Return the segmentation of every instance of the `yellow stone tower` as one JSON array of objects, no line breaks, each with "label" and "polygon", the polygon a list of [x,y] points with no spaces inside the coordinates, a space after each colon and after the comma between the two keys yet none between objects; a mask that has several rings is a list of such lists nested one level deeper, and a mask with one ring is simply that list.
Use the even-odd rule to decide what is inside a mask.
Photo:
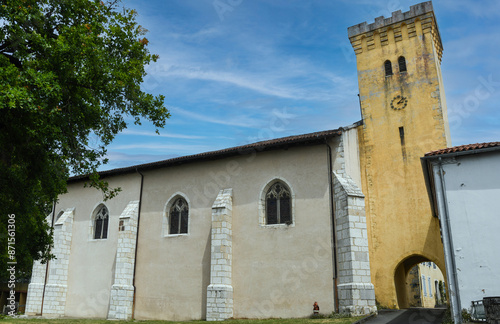
[{"label": "yellow stone tower", "polygon": [[407,274],[414,265],[424,261],[434,261],[445,274],[443,247],[440,237],[439,220],[433,216],[424,180],[420,159],[424,153],[451,145],[446,110],[446,104],[440,67],[442,52],[442,45],[431,1],[411,6],[408,12],[395,11],[390,18],[378,17],[373,24],[362,23],[348,28],[348,34],[357,58],[359,92],[363,123],[358,129],[362,182],[362,189],[365,195],[370,252],[371,271],[377,302],[384,306],[404,308],[409,307],[406,286]]}]

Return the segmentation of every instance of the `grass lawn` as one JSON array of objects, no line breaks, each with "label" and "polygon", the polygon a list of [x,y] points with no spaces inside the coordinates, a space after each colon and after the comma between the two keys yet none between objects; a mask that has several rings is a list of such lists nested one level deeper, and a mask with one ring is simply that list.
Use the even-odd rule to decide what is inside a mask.
[{"label": "grass lawn", "polygon": [[[111,324],[132,323],[155,324],[207,324],[206,321],[173,322],[169,321],[113,321],[103,320],[81,319],[18,319],[7,318],[0,320],[0,324],[6,323],[19,324],[77,324]],[[351,324],[364,317],[351,317],[349,318],[342,318],[334,319],[330,318],[320,319],[277,319],[255,320],[228,320],[224,321],[224,324]]]}]

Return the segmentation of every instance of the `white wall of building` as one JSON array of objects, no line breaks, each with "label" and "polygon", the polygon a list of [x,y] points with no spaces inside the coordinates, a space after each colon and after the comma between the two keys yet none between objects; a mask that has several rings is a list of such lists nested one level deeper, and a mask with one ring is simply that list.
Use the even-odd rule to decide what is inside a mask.
[{"label": "white wall of building", "polygon": [[[68,290],[65,308],[65,316],[76,317],[89,317],[106,318],[108,314],[111,287],[114,279],[118,238],[119,217],[130,201],[139,200],[140,190],[140,175],[135,173],[127,175],[114,177],[106,179],[112,188],[118,187],[123,188],[118,197],[103,202],[102,192],[93,188],[83,188],[83,183],[74,183],[68,186],[68,193],[61,196],[57,208],[74,208],[73,234],[68,273]],[[97,206],[102,203],[109,209],[109,226],[107,239],[94,240],[91,232],[92,214]]]},{"label": "white wall of building", "polygon": [[[231,157],[218,160],[144,172],[144,190],[139,235],[136,281],[136,319],[157,319],[184,320],[205,318],[206,312],[206,290],[210,280],[210,240],[212,212],[212,205],[221,189],[233,188],[232,230],[232,285],[234,289],[234,318],[303,317],[312,313],[312,304],[316,301],[320,304],[322,312],[331,313],[334,309],[333,271],[327,159],[327,147],[322,145]],[[293,208],[293,225],[261,225],[260,206],[261,194],[267,184],[278,178],[288,184],[294,196]],[[164,220],[164,208],[169,198],[180,191],[189,199],[190,215],[188,235],[164,236],[161,225]]]},{"label": "white wall of building", "polygon": [[[333,214],[335,199],[352,199],[336,209],[338,214],[357,219],[346,222],[338,232],[347,252],[353,244],[356,252],[338,260],[340,272],[357,273],[348,282],[350,296],[339,294],[340,302],[353,299],[352,303],[345,302],[346,310],[365,314],[375,309],[373,286],[370,282],[368,254],[362,255],[357,245],[367,247],[363,195],[347,171],[359,169],[359,158],[350,151],[356,150],[355,132],[351,130],[351,136],[331,138],[323,144],[294,146],[163,167],[143,168],[141,172],[111,175],[106,178],[112,188],[121,187],[119,195],[105,202],[99,190],[84,187],[83,182],[74,181],[68,185],[68,193],[60,197],[56,210],[72,210],[71,227],[66,231],[72,235],[66,272],[67,288],[64,296],[51,297],[60,308],[59,312],[44,311],[44,315],[95,318],[131,318],[140,319],[193,320],[197,319],[303,317],[310,316],[314,302],[318,302],[322,313],[329,314],[336,309]],[[289,188],[292,198],[291,224],[265,225],[265,194],[274,181],[281,181]],[[189,208],[188,234],[169,234],[167,214],[169,203],[180,196],[185,199]],[[109,209],[109,228],[107,238],[93,239],[93,214],[102,203]],[[213,308],[213,297],[218,298],[217,286],[222,269],[227,272],[227,306],[222,317]],[[225,191],[231,192],[225,211],[230,222],[214,223],[214,202]],[[344,198],[338,198],[332,191],[333,170],[351,189]],[[224,246],[232,249],[231,255],[223,256],[213,232],[214,225],[232,234],[224,239]],[[139,217],[137,251],[135,247],[137,228],[128,223],[129,217],[136,224]],[[125,295],[135,290],[133,301]],[[356,271],[365,273],[363,279]],[[49,266],[49,274],[55,271]]]},{"label": "white wall of building", "polygon": [[[500,296],[500,255],[499,251],[500,243],[500,150],[488,153],[461,155],[454,157],[443,156],[443,166],[448,213],[449,213],[453,251],[455,259],[461,308],[469,309],[472,301],[481,300],[485,297]],[[438,165],[434,165],[434,178],[439,189],[439,186]]]},{"label": "white wall of building", "polygon": [[[135,319],[193,320],[205,318],[207,307],[207,288],[210,282],[212,206],[220,190],[232,188],[232,286],[234,290],[234,316],[254,318],[281,317],[304,317],[312,314],[312,305],[317,300],[323,313],[335,311],[334,265],[333,261],[331,193],[329,183],[329,146],[321,144],[245,154],[231,157],[143,171],[143,191],[141,196],[141,176],[138,172],[107,177],[111,187],[121,187],[122,191],[115,198],[104,202],[101,191],[91,188],[84,188],[83,182],[73,182],[68,187],[68,193],[60,197],[56,210],[73,209],[72,238],[67,277],[68,283],[67,296],[61,299],[63,312],[57,316],[104,318],[109,316],[111,292],[117,274],[117,250],[119,243],[119,221],[130,202],[141,200],[139,235],[135,281]],[[263,194],[270,182],[278,179],[287,184],[292,192],[292,225],[264,225]],[[178,195],[184,196],[189,206],[189,234],[169,235],[166,231],[166,204]],[[102,202],[109,209],[109,227],[107,239],[94,240],[92,236],[92,214]],[[332,165],[335,170],[345,169],[343,149],[339,137],[329,140],[332,153]]]}]

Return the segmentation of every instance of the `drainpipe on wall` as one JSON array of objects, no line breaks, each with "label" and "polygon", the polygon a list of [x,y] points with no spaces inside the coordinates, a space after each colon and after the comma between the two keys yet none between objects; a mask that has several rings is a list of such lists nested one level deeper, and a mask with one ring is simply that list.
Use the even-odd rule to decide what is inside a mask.
[{"label": "drainpipe on wall", "polygon": [[454,323],[458,324],[462,324],[461,307],[457,274],[450,222],[449,218],[448,203],[445,188],[446,188],[442,163],[442,158],[438,157],[438,174],[440,179],[439,183],[440,189],[436,193],[436,198],[441,217],[442,226],[441,226],[443,238],[443,244],[445,255],[446,272],[449,280],[448,284],[449,288],[449,295],[452,302],[452,311]]},{"label": "drainpipe on wall", "polygon": [[337,255],[336,238],[335,215],[335,206],[333,196],[334,195],[333,180],[332,152],[331,146],[329,145],[326,136],[325,139],[325,144],[327,148],[328,172],[328,177],[330,193],[329,198],[331,216],[332,228],[332,236],[333,256],[334,274],[333,272],[334,288],[334,298],[335,310],[338,314],[339,310],[339,302],[337,284],[338,286],[337,279],[338,275],[337,264]]},{"label": "drainpipe on wall", "polygon": [[138,168],[136,168],[136,172],[141,176],[140,190],[139,199],[138,213],[136,238],[135,247],[134,266],[133,271],[133,278],[132,285],[134,288],[133,302],[132,309],[132,321],[135,317],[136,293],[135,281],[136,273],[137,258],[138,252],[139,230],[142,203],[143,185],[144,179],[144,175],[140,172]]},{"label": "drainpipe on wall", "polygon": [[[40,312],[40,316],[43,315],[43,308],[45,293],[45,289],[47,282],[49,266],[50,260],[48,260],[46,266],[46,270],[45,274],[43,290],[42,295],[41,305]],[[55,219],[56,201],[55,200],[53,201],[52,214],[51,227],[53,230]]]}]

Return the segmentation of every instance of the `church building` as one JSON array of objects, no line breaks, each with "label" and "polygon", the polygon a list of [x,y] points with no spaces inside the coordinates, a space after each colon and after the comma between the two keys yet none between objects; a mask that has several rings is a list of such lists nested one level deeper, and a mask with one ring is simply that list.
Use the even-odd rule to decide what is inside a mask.
[{"label": "church building", "polygon": [[84,187],[87,177],[77,176],[70,179],[67,193],[60,197],[53,215],[47,216],[54,229],[54,253],[57,258],[45,264],[35,262],[27,298],[26,313],[30,315],[115,319],[218,320],[233,318],[307,317],[313,313],[313,304],[317,301],[322,313],[340,312],[358,315],[376,312],[376,303],[393,308],[408,308],[406,277],[411,268],[421,262],[434,262],[441,270],[445,269],[439,224],[431,209],[420,162],[424,153],[450,146],[445,97],[440,69],[442,45],[431,1],[412,6],[408,12],[396,11],[388,18],[380,17],[370,24],[365,22],[348,28],[348,35],[357,57],[359,91],[362,120],[341,128],[270,140],[231,148],[102,172],[100,177],[122,190],[117,197],[104,201],[101,191]]}]

